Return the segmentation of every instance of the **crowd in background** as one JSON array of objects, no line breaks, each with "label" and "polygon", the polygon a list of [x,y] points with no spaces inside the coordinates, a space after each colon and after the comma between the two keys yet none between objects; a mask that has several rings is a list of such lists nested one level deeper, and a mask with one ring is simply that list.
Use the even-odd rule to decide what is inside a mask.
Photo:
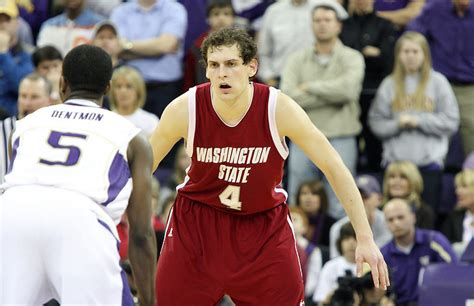
[{"label": "crowd in background", "polygon": [[[43,106],[60,103],[59,86],[62,59],[72,47],[86,43],[101,47],[111,56],[114,69],[110,90],[106,96],[104,106],[125,117],[150,136],[166,106],[189,88],[207,81],[199,46],[210,33],[229,26],[243,27],[255,37],[259,50],[257,81],[279,88],[297,102],[336,149],[355,178],[363,200],[375,239],[392,271],[392,289],[387,292],[380,291],[362,280],[357,294],[352,297],[352,305],[416,305],[418,298],[418,275],[429,263],[442,262],[455,263],[474,234],[474,43],[468,35],[474,32],[474,4],[469,0],[313,0],[257,0],[253,1],[225,0],[133,0],[129,1],[65,0],[0,0],[0,113],[2,136],[0,147],[0,183],[8,167],[8,139],[17,121]],[[350,281],[355,272],[355,233],[327,180],[298,147],[290,143],[284,184],[290,194],[288,199],[304,276],[307,305],[328,304],[341,293],[341,278]],[[173,202],[176,186],[184,181],[190,160],[180,143],[170,153],[157,170],[154,183],[155,229],[158,241],[162,241],[168,212]],[[121,255],[126,268],[127,220],[123,219],[118,227],[122,237]],[[221,305],[232,303],[227,298]]]}]

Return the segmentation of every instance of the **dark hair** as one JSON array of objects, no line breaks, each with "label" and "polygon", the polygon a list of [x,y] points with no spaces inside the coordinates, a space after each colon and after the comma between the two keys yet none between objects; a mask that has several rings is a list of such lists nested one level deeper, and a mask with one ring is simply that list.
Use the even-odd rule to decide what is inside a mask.
[{"label": "dark hair", "polygon": [[312,181],[302,182],[298,188],[296,196],[296,203],[299,207],[300,203],[300,197],[302,190],[304,187],[308,187],[313,195],[318,195],[320,199],[320,208],[318,213],[320,214],[322,213],[326,213],[328,208],[328,199],[324,184],[320,181],[318,180],[314,180]]},{"label": "dark hair", "polygon": [[315,14],[316,10],[321,9],[333,11],[335,14],[336,20],[341,21],[341,18],[340,20],[339,15],[335,8],[329,5],[323,4],[319,5],[317,5],[313,7],[312,11],[311,16],[314,16],[314,12]]},{"label": "dark hair", "polygon": [[351,223],[349,222],[348,222],[342,226],[340,230],[340,234],[336,242],[336,246],[339,253],[339,254],[343,255],[342,250],[342,241],[347,238],[356,238],[356,234],[354,229]]},{"label": "dark hair", "polygon": [[206,38],[202,44],[201,49],[201,54],[204,61],[207,65],[207,54],[209,50],[213,50],[223,46],[230,47],[236,44],[239,51],[244,64],[248,64],[251,60],[256,58],[257,54],[257,47],[255,42],[249,34],[243,30],[235,27],[230,27],[219,30],[211,34]]},{"label": "dark hair", "polygon": [[53,46],[49,45],[42,47],[35,49],[35,50],[32,54],[32,60],[35,67],[37,68],[40,63],[44,61],[51,60],[63,60],[63,58],[59,50]]},{"label": "dark hair", "polygon": [[110,56],[102,49],[98,47],[90,45],[81,45],[72,49],[66,56],[63,62],[62,73],[69,86],[72,91],[76,91],[81,90],[90,92],[99,95],[103,95],[111,79],[112,73],[112,64]]},{"label": "dark hair", "polygon": [[235,15],[235,13],[234,9],[230,0],[210,0],[208,3],[207,7],[206,16],[209,17],[212,10],[216,9],[217,8],[227,8],[227,7],[231,8],[233,15]]}]

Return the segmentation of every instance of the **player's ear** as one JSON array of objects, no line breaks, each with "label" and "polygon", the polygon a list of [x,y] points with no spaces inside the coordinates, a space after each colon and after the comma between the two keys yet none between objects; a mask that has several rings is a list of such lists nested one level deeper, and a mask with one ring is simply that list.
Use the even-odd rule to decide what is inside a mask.
[{"label": "player's ear", "polygon": [[67,80],[65,80],[63,75],[61,75],[59,81],[59,93],[61,101],[64,101],[68,90],[68,85]]},{"label": "player's ear", "polygon": [[258,62],[255,58],[251,60],[248,65],[249,69],[249,78],[251,78],[255,76],[257,72],[258,68]]}]

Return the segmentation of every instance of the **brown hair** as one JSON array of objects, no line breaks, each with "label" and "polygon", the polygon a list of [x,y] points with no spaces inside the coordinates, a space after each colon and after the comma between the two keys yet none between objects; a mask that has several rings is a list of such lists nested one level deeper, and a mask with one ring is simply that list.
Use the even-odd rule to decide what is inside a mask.
[{"label": "brown hair", "polygon": [[313,195],[318,195],[320,199],[320,208],[318,213],[326,213],[328,208],[328,199],[324,184],[320,181],[318,180],[315,180],[311,181],[303,182],[299,187],[297,191],[296,198],[296,203],[298,207],[301,203],[300,202],[300,198],[302,191],[303,187],[308,187]]},{"label": "brown hair", "polygon": [[[398,112],[410,109],[432,112],[434,111],[434,104],[425,93],[428,82],[431,74],[432,62],[428,43],[425,37],[421,33],[407,31],[398,40],[395,47],[395,60],[394,69],[391,75],[395,86],[395,94],[392,106],[393,111]],[[420,71],[420,80],[414,94],[410,95],[406,94],[405,79],[407,74],[399,58],[402,46],[405,41],[410,41],[418,44],[421,48],[424,55],[424,59]]]},{"label": "brown hair", "polygon": [[243,30],[238,28],[232,27],[222,29],[210,34],[203,42],[201,48],[201,54],[204,61],[207,65],[208,55],[208,51],[212,51],[219,48],[224,46],[229,47],[236,45],[239,51],[240,51],[240,55],[245,65],[257,57],[257,47],[255,42],[249,34]]}]

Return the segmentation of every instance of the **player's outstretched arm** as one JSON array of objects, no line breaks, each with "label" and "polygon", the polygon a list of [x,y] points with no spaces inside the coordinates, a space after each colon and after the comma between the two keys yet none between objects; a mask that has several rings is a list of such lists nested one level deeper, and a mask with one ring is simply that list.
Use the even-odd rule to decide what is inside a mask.
[{"label": "player's outstretched arm", "polygon": [[138,135],[130,142],[127,154],[132,176],[133,188],[127,209],[127,215],[130,227],[129,237],[129,257],[140,301],[140,305],[155,306],[155,290],[156,252],[156,240],[152,225],[151,181],[152,175],[152,154],[150,146],[145,137],[141,135]]},{"label": "player's outstretched arm", "polygon": [[150,139],[153,152],[153,170],[156,170],[159,164],[177,142],[182,138],[187,139],[188,121],[188,94],[185,93],[174,100],[166,107],[161,117],[159,122]]},{"label": "player's outstretched arm", "polygon": [[374,242],[372,233],[367,218],[361,197],[351,173],[344,164],[338,153],[331,145],[327,139],[313,124],[302,108],[294,101],[285,94],[279,93],[277,105],[276,116],[277,126],[281,137],[289,137],[293,143],[299,146],[318,168],[324,173],[335,192],[339,200],[342,204],[356,232],[358,244],[356,252],[357,271],[360,276],[363,262],[367,262],[371,266],[374,283],[376,287],[380,286],[384,288],[389,284],[387,266],[380,251]]}]

